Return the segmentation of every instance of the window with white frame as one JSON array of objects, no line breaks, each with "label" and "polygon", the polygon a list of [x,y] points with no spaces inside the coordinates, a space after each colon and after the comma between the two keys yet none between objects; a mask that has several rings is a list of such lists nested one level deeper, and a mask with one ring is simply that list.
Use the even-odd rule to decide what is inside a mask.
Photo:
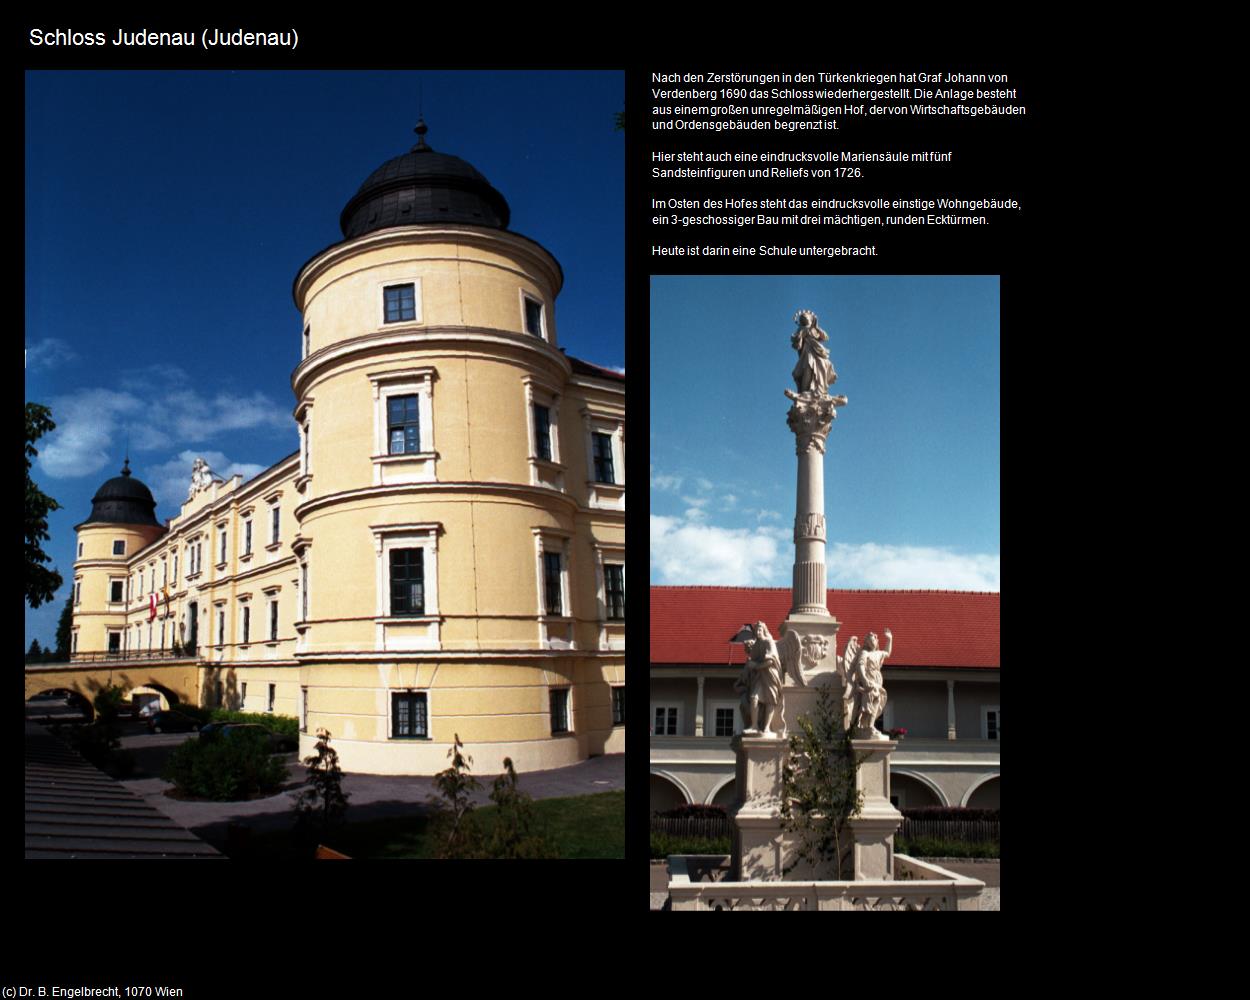
[{"label": "window with white frame", "polygon": [[249,601],[244,600],[240,602],[240,643],[246,645],[250,643],[250,627],[251,609]]},{"label": "window with white frame", "polygon": [[309,620],[309,578],[307,555],[301,565],[300,597],[301,599],[301,621],[305,622]]},{"label": "window with white frame", "polygon": [[436,475],[432,396],[436,372],[434,368],[421,367],[385,372],[369,373],[374,401],[374,440],[373,445],[374,485],[434,480]]},{"label": "window with white frame", "polygon": [[280,502],[275,500],[271,502],[271,540],[270,545],[275,545],[279,544],[281,536],[281,517]]},{"label": "window with white frame", "polygon": [[171,578],[174,583],[177,583],[179,558],[178,554],[175,550],[173,557],[172,576]]},{"label": "window with white frame", "polygon": [[240,685],[240,709],[246,712],[247,688],[247,681],[242,681]]},{"label": "window with white frame", "polygon": [[625,567],[623,563],[605,562],[603,565],[606,618],[611,621],[625,620]]},{"label": "window with white frame", "polygon": [[120,603],[125,600],[124,593],[126,581],[120,578],[112,578],[110,581],[110,594],[109,599],[111,603]]},{"label": "window with white frame", "polygon": [[79,605],[81,601],[81,578],[75,578],[73,593],[73,605]]},{"label": "window with white frame", "polygon": [[76,630],[71,632],[71,652],[72,654],[77,652],[78,638],[78,632]]},{"label": "window with white frame", "polygon": [[553,734],[561,734],[571,732],[571,726],[569,704],[570,692],[568,688],[557,688],[550,691],[550,704],[551,730]]},{"label": "window with white frame", "polygon": [[77,557],[81,558],[83,554],[83,543],[78,541],[77,548]]},{"label": "window with white frame", "polygon": [[217,638],[217,644],[223,647],[225,643],[226,627],[226,612],[223,604],[218,607]]},{"label": "window with white frame", "polygon": [[377,591],[376,614],[379,619],[426,618],[438,616],[437,581],[437,539],[442,526],[436,523],[413,523],[370,526],[374,534],[377,558],[376,581]]},{"label": "window with white frame", "polygon": [[114,556],[125,555],[125,540],[114,540],[112,544],[112,552]]},{"label": "window with white frame", "polygon": [[301,712],[300,731],[307,732],[308,728],[308,686],[301,686],[301,696],[300,698]]},{"label": "window with white frame", "polygon": [[652,704],[652,734],[659,736],[675,736],[680,734],[680,705],[658,704]]},{"label": "window with white frame", "polygon": [[219,565],[224,565],[227,560],[227,528],[223,526],[219,528]]},{"label": "window with white frame", "polygon": [[624,510],[625,464],[624,457],[624,424],[623,417],[596,409],[585,408],[581,411],[585,428],[587,480],[590,507]]},{"label": "window with white frame", "polygon": [[417,318],[417,296],[415,283],[406,283],[383,286],[384,324],[407,322],[415,322]]},{"label": "window with white frame", "polygon": [[269,600],[269,641],[278,641],[278,628],[279,606],[278,599],[275,597]]},{"label": "window with white frame", "polygon": [[564,471],[559,430],[559,407],[561,398],[558,389],[553,385],[528,374],[524,379],[526,412],[529,436],[528,445],[528,459],[530,467],[530,481],[532,485],[540,485],[564,491]]},{"label": "window with white frame", "polygon": [[525,331],[530,334],[544,340],[548,340],[545,319],[545,308],[542,301],[522,291],[523,322]]},{"label": "window with white frame", "polygon": [[243,520],[243,556],[249,556],[252,552],[252,543],[253,521],[251,517],[248,517]]},{"label": "window with white frame", "polygon": [[547,527],[536,527],[531,530],[535,537],[536,555],[537,609],[540,647],[550,649],[573,648],[573,609],[570,602],[570,564],[571,534]]},{"label": "window with white frame", "polygon": [[613,726],[623,726],[625,723],[625,686],[611,686],[612,698],[612,722]]},{"label": "window with white frame", "polygon": [[306,324],[303,329],[302,344],[302,357],[307,358],[310,352],[310,337],[311,329],[310,325]]},{"label": "window with white frame", "polygon": [[408,691],[392,691],[391,696],[391,737],[397,739],[429,739],[428,698],[427,691]]},{"label": "window with white frame", "polygon": [[268,683],[268,695],[266,711],[272,713],[275,707],[276,693],[276,684],[272,683]]}]

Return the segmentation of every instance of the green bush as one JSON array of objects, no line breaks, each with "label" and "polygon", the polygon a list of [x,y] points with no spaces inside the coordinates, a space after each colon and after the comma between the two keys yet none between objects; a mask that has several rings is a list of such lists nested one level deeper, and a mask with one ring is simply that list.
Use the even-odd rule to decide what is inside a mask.
[{"label": "green bush", "polygon": [[196,721],[198,724],[203,725],[211,720],[211,711],[207,709],[194,705],[178,702],[171,702],[170,706],[170,710],[186,716]]},{"label": "green bush", "polygon": [[228,739],[208,740],[191,739],[178,746],[167,760],[161,776],[171,782],[183,795],[220,801],[229,801],[277,791],[286,777],[286,769],[280,761],[270,756],[267,737],[243,733]]},{"label": "green bush", "polygon": [[297,743],[299,735],[299,721],[294,717],[264,713],[244,712],[218,708],[208,712],[209,718],[204,721],[259,724],[269,731]]},{"label": "green bush", "polygon": [[650,854],[652,858],[662,858],[675,854],[695,854],[728,855],[731,851],[730,837],[716,838],[706,838],[676,837],[661,833],[652,832],[650,839]]},{"label": "green bush", "polygon": [[917,838],[910,840],[895,838],[895,852],[915,857],[997,858],[1001,855],[998,841],[976,842],[967,842],[934,838]]}]

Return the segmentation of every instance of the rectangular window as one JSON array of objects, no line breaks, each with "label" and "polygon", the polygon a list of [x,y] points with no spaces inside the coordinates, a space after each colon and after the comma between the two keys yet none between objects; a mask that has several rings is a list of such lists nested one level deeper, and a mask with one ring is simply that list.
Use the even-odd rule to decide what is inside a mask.
[{"label": "rectangular window", "polygon": [[113,540],[113,555],[125,555],[125,540]]},{"label": "rectangular window", "polygon": [[83,552],[83,543],[79,541],[77,548],[77,556],[81,559]]},{"label": "rectangular window", "polygon": [[541,303],[533,299],[527,297],[524,299],[525,305],[525,317],[526,331],[534,336],[543,337],[543,307]]},{"label": "rectangular window", "polygon": [[268,690],[267,707],[266,711],[271,713],[274,711],[276,692],[276,684],[270,683],[268,686]]},{"label": "rectangular window", "polygon": [[79,605],[81,598],[81,580],[76,580],[74,584],[74,599],[73,601],[74,605]]},{"label": "rectangular window", "polygon": [[165,647],[166,623],[163,618],[162,621],[161,630],[160,634],[161,650],[163,651]]},{"label": "rectangular window", "polygon": [[122,636],[120,632],[111,630],[108,634],[108,652],[114,654],[119,653],[121,649],[121,642]]},{"label": "rectangular window", "polygon": [[624,725],[625,719],[625,713],[624,709],[625,699],[625,688],[622,686],[612,687],[612,721],[614,726],[620,725]]},{"label": "rectangular window", "polygon": [[623,620],[625,616],[624,565],[620,564],[604,564],[605,597],[607,616],[608,620]]},{"label": "rectangular window", "polygon": [[121,580],[112,580],[110,583],[110,602],[122,602],[124,599],[124,582]]},{"label": "rectangular window", "polygon": [[162,586],[167,586],[169,581],[168,570],[169,568],[168,561],[163,559],[162,564]]},{"label": "rectangular window", "polygon": [[301,621],[307,621],[309,616],[308,577],[308,568],[306,563],[301,566]]},{"label": "rectangular window", "polygon": [[568,703],[569,689],[557,689],[550,692],[551,725],[553,734],[565,733],[569,731]]},{"label": "rectangular window", "polygon": [[986,711],[986,738],[990,740],[998,740],[1000,737],[1000,712],[996,709],[990,709]]},{"label": "rectangular window", "polygon": [[248,644],[250,639],[250,606],[245,603],[242,607],[242,644]]},{"label": "rectangular window", "polygon": [[301,686],[301,732],[307,732],[308,726],[308,686]]},{"label": "rectangular window", "polygon": [[592,436],[594,468],[594,480],[600,483],[615,484],[612,449],[612,438],[609,434],[595,433]]},{"label": "rectangular window", "polygon": [[717,737],[730,737],[734,735],[734,725],[735,721],[734,716],[737,709],[729,708],[718,708],[715,710],[714,733]]},{"label": "rectangular window", "polygon": [[550,426],[550,409],[546,406],[535,404],[533,407],[536,439],[535,444],[537,456],[543,460],[552,461]]},{"label": "rectangular window", "polygon": [[220,531],[219,547],[220,551],[219,558],[219,563],[225,564],[227,556],[227,533],[224,529]]},{"label": "rectangular window", "polygon": [[153,565],[150,570],[149,583],[149,590],[154,592],[155,588],[155,568]]},{"label": "rectangular window", "polygon": [[175,553],[173,561],[172,580],[176,583],[178,575],[178,566],[179,558],[177,553]]},{"label": "rectangular window", "polygon": [[414,454],[419,452],[419,433],[418,394],[398,396],[387,397],[388,454]]},{"label": "rectangular window", "polygon": [[664,736],[674,736],[678,734],[678,709],[674,706],[660,706],[655,708],[654,734]]},{"label": "rectangular window", "polygon": [[225,629],[225,623],[226,615],[224,610],[219,610],[218,617],[218,645],[224,645]]},{"label": "rectangular window", "polygon": [[280,507],[276,505],[272,507],[271,520],[271,544],[277,544],[280,540]]},{"label": "rectangular window", "polygon": [[415,320],[415,296],[414,285],[410,283],[401,285],[384,287],[385,322],[389,323],[409,321]]},{"label": "rectangular window", "polygon": [[560,553],[556,552],[544,551],[544,572],[545,598],[547,614],[557,616],[562,615],[561,559]]},{"label": "rectangular window", "polygon": [[303,357],[307,358],[310,348],[310,325],[306,325],[303,332]]},{"label": "rectangular window", "polygon": [[269,636],[271,641],[276,641],[278,637],[278,602],[275,600],[270,602],[269,608],[270,612],[270,631]]},{"label": "rectangular window", "polygon": [[135,589],[136,598],[143,596],[143,578],[141,570],[140,572],[136,574],[136,591]]},{"label": "rectangular window", "polygon": [[249,518],[244,521],[244,543],[243,554],[247,555],[251,554],[252,548],[252,520]]},{"label": "rectangular window", "polygon": [[428,725],[427,696],[425,692],[392,692],[392,738],[428,738]]},{"label": "rectangular window", "polygon": [[76,653],[77,651],[78,632],[72,632],[71,637],[71,653]]},{"label": "rectangular window", "polygon": [[240,710],[246,711],[247,685],[247,681],[242,681],[240,687],[240,695],[241,701],[240,706]]},{"label": "rectangular window", "polygon": [[390,580],[391,594],[390,611],[393,616],[416,615],[424,615],[423,549],[390,549]]}]

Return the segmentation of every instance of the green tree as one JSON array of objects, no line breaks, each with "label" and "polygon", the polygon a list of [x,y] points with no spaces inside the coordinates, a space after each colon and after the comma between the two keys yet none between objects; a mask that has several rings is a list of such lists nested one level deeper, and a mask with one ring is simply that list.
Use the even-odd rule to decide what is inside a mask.
[{"label": "green tree", "polygon": [[68,661],[70,656],[71,641],[73,618],[73,597],[72,592],[66,602],[58,622],[56,637],[56,644],[55,655],[57,660]]},{"label": "green tree", "polygon": [[50,562],[50,557],[42,550],[42,543],[49,539],[47,520],[49,513],[61,508],[59,504],[40,490],[30,476],[32,460],[38,453],[33,444],[56,426],[47,407],[27,402],[25,413],[26,438],[24,455],[26,479],[25,510],[25,599],[33,609],[50,600],[63,583],[60,573],[42,564]]},{"label": "green tree", "polygon": [[306,787],[297,800],[296,807],[301,826],[321,838],[341,822],[346,811],[348,795],[342,791],[342,773],[338,763],[338,753],[330,747],[331,732],[322,728],[317,730],[317,741],[314,748],[316,754],[305,757],[303,762],[308,768]]},{"label": "green tree", "polygon": [[470,823],[469,816],[474,807],[471,799],[472,793],[481,787],[479,782],[469,773],[473,758],[463,753],[463,745],[456,733],[453,746],[446,755],[453,759],[450,767],[435,775],[435,783],[443,799],[431,798],[440,811],[436,823],[441,843],[440,858],[469,858],[479,856],[481,847],[476,828]]},{"label": "green tree", "polygon": [[490,835],[486,852],[490,858],[547,858],[557,856],[542,836],[536,833],[532,797],[518,789],[516,772],[510,757],[504,757],[505,773],[496,778],[490,797],[496,808],[495,825]]},{"label": "green tree", "polygon": [[31,663],[40,662],[43,658],[44,652],[37,639],[34,639],[26,654],[25,663]]},{"label": "green tree", "polygon": [[782,829],[799,834],[795,858],[784,870],[791,871],[803,861],[815,868],[836,867],[835,880],[844,874],[849,857],[850,841],[845,837],[847,822],[862,810],[864,795],[857,789],[856,774],[859,763],[844,724],[842,704],[832,684],[819,687],[814,713],[798,719],[798,732],[791,736],[789,760],[783,765]]}]

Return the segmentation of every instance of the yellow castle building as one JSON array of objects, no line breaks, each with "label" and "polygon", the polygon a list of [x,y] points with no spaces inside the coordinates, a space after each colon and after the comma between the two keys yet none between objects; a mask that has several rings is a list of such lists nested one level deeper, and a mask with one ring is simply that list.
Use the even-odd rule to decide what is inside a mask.
[{"label": "yellow castle building", "polygon": [[312,257],[294,278],[294,299],[302,317],[302,358],[292,375],[300,448],[248,481],[223,480],[198,461],[181,511],[162,525],[151,492],[125,468],[96,492],[91,516],[77,528],[72,649],[76,659],[196,656],[205,702],[299,717],[302,755],[311,752],[317,728],[329,729],[345,770],[425,775],[443,769],[455,733],[471,748],[479,771],[499,771],[506,755],[523,771],[567,765],[595,754],[624,751],[625,376],[569,357],[558,348],[555,306],[563,272],[551,253],[508,228],[509,208],[503,196],[469,163],[430,148],[421,122],[416,146],[374,170],[341,212],[342,240]]}]

